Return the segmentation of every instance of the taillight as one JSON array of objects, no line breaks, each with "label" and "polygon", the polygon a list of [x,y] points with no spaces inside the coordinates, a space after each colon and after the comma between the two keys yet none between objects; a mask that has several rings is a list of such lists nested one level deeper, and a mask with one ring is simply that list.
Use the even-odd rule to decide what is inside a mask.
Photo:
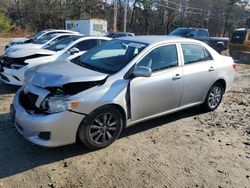
[{"label": "taillight", "polygon": [[233,69],[237,69],[236,68],[237,65],[235,63],[232,65]]}]

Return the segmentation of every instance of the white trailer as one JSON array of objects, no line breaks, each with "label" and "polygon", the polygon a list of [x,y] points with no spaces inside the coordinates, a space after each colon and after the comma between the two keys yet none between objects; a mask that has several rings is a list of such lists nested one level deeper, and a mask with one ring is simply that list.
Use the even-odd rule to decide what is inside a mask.
[{"label": "white trailer", "polygon": [[106,20],[98,19],[90,19],[88,20],[66,20],[65,22],[65,26],[67,30],[71,30],[76,31],[82,34],[87,35],[103,36],[104,35],[107,33],[107,22]]}]

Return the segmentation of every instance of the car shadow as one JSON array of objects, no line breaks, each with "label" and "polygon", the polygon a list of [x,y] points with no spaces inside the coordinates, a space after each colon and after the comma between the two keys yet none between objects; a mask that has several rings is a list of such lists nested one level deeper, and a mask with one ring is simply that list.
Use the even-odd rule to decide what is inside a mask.
[{"label": "car shadow", "polygon": [[[40,166],[52,163],[76,156],[86,154],[94,151],[88,149],[80,145],[74,144],[66,146],[54,148],[46,148],[35,145],[25,140],[17,131],[14,126],[8,113],[3,113],[5,114],[0,114],[0,179],[15,175]],[[127,128],[123,133],[119,139],[139,133],[147,130],[152,129],[170,122],[173,122],[181,118],[184,118],[200,114],[201,110],[198,108],[193,108],[188,110],[182,111],[174,114],[168,115],[141,123],[135,125]]]},{"label": "car shadow", "polygon": [[0,81],[0,95],[7,94],[13,94],[17,92],[17,91],[20,87],[12,85],[5,84],[4,82]]}]

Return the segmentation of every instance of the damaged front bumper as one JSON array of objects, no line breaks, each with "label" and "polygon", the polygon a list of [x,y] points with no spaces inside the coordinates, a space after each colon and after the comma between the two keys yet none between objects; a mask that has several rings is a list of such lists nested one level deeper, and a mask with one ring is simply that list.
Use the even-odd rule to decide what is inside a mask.
[{"label": "damaged front bumper", "polygon": [[35,144],[47,147],[55,147],[75,143],[77,131],[79,126],[81,122],[85,116],[82,114],[75,113],[70,111],[66,111],[58,113],[53,114],[31,113],[28,111],[21,105],[19,96],[23,88],[19,89],[19,90],[14,98],[13,104],[11,108],[11,114],[13,118],[14,124],[17,129],[21,135],[23,135],[26,139]]}]

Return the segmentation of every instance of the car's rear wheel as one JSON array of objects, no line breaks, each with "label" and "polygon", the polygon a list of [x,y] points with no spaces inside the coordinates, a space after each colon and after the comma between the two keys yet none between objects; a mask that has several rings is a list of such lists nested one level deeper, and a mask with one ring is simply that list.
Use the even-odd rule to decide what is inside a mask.
[{"label": "car's rear wheel", "polygon": [[121,113],[116,108],[108,106],[104,107],[102,107],[96,110],[86,117],[81,124],[78,130],[77,137],[78,135],[78,140],[79,140],[87,147],[91,149],[98,149],[106,147],[113,143],[119,136],[122,130],[123,126],[123,119]]},{"label": "car's rear wheel", "polygon": [[224,90],[223,86],[219,83],[215,83],[209,90],[207,94],[206,98],[202,106],[205,111],[212,111],[216,109],[220,104],[221,103],[224,92]]}]

